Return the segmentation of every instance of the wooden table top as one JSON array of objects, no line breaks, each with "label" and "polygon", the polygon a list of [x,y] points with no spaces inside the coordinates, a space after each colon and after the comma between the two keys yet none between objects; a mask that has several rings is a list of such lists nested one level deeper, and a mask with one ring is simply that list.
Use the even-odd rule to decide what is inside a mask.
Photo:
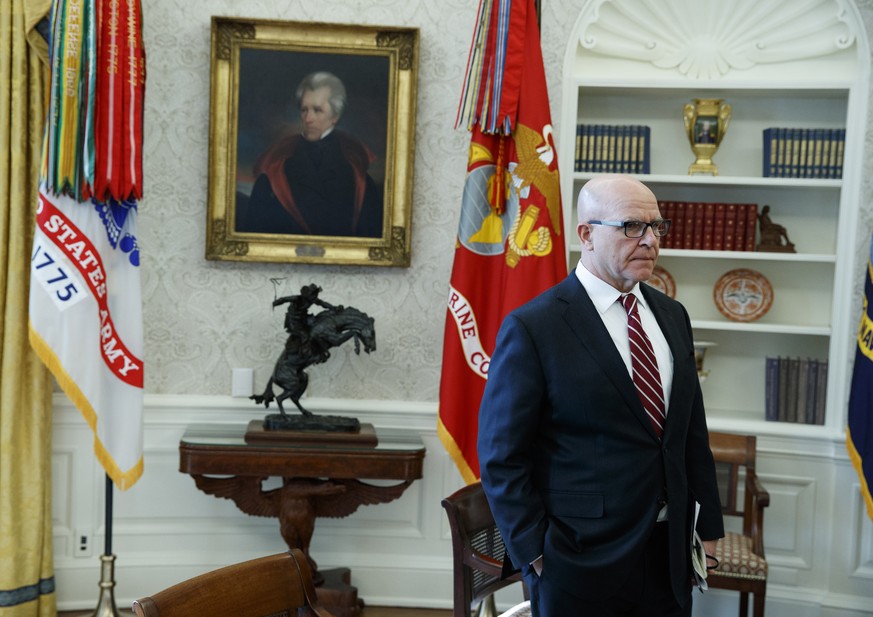
[{"label": "wooden table top", "polygon": [[232,424],[222,425],[190,425],[180,440],[180,471],[192,475],[272,476],[312,478],[410,480],[421,479],[425,447],[418,432],[396,429],[376,429],[377,445],[349,442],[334,443],[318,441],[311,443],[246,443],[245,437],[247,426]]}]

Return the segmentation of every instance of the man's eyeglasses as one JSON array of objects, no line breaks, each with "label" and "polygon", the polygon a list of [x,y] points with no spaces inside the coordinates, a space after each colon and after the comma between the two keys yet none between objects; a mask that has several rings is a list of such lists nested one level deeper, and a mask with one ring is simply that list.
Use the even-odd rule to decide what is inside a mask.
[{"label": "man's eyeglasses", "polygon": [[672,221],[660,219],[651,222],[635,221],[618,221],[590,220],[586,222],[589,224],[603,225],[623,228],[625,236],[629,238],[640,238],[645,234],[648,227],[650,227],[656,237],[662,237],[667,235],[671,226]]}]

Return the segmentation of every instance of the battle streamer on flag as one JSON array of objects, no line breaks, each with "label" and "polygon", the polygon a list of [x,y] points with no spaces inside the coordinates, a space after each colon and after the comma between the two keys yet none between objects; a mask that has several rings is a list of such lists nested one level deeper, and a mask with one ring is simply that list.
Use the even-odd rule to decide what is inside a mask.
[{"label": "battle streamer on flag", "polygon": [[43,143],[43,154],[31,266],[29,338],[31,345],[93,430],[95,454],[108,475],[121,490],[131,487],[142,474],[143,352],[140,252],[137,236],[137,201],[142,195],[142,134],[145,64],[141,27],[142,12],[139,0],[54,0],[50,15],[50,98]]},{"label": "battle streamer on flag", "polygon": [[467,483],[479,478],[479,466],[476,448],[479,406],[499,326],[506,313],[563,279],[567,275],[557,157],[553,136],[534,0],[481,0],[456,123],[472,131],[455,253],[447,301],[439,408],[438,435]]}]

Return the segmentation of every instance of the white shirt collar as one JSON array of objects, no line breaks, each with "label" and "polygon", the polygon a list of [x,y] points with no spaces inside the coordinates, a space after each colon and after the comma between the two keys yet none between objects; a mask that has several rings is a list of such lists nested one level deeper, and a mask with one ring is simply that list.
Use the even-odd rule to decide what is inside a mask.
[{"label": "white shirt collar", "polygon": [[[577,264],[575,271],[576,276],[585,289],[599,313],[602,315],[625,293],[618,290],[608,283],[597,277],[588,270],[580,260]],[[644,307],[648,308],[647,304],[640,289],[639,283],[636,283],[632,289],[628,292],[636,296],[639,304]]]},{"label": "white shirt collar", "polygon": [[[334,130],[335,126],[331,126],[325,131],[320,136],[318,141],[319,141],[323,139],[329,135]],[[303,135],[302,131],[301,133],[301,137]]]}]

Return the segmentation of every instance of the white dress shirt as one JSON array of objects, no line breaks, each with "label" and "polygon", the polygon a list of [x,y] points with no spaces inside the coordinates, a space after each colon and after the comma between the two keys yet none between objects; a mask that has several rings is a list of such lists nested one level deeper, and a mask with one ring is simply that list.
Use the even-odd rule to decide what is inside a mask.
[{"label": "white dress shirt", "polygon": [[[628,373],[632,378],[632,370],[630,344],[627,329],[627,312],[618,301],[623,294],[609,284],[593,275],[580,261],[575,270],[576,276],[587,292],[599,314],[627,368]],[[630,292],[636,296],[638,309],[643,328],[654,349],[665,399],[665,412],[668,411],[673,373],[673,358],[668,344],[651,310],[648,306],[637,283]]]}]

